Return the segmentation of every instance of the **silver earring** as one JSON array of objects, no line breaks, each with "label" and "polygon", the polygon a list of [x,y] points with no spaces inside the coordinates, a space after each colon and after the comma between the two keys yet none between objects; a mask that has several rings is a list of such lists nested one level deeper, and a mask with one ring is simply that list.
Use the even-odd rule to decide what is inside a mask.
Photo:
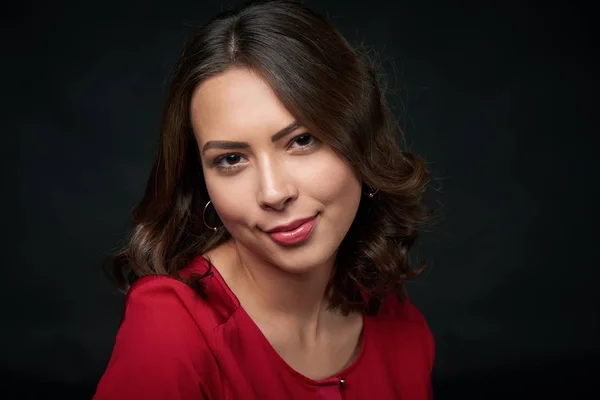
[{"label": "silver earring", "polygon": [[211,227],[211,226],[207,224],[205,216],[206,211],[209,205],[210,203],[211,205],[211,200],[209,200],[206,204],[203,211],[203,221],[205,226],[215,232],[217,232],[220,227]]}]

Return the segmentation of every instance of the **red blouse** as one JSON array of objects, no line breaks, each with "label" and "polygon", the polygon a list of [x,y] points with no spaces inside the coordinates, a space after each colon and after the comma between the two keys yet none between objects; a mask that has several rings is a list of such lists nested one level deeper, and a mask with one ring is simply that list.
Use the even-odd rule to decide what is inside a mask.
[{"label": "red blouse", "polygon": [[[212,274],[205,279],[209,302],[200,299],[190,287],[169,276],[161,275],[141,277],[133,284],[126,297],[125,309],[110,361],[98,385],[94,400],[146,399],[177,400],[226,399],[258,400],[307,399],[334,400],[394,399],[423,400],[432,398],[431,373],[434,357],[434,343],[432,335],[422,315],[410,301],[402,303],[390,296],[377,316],[365,316],[362,345],[359,355],[351,365],[328,379],[315,381],[295,371],[281,358],[243,308],[216,269],[212,267]],[[209,262],[200,255],[182,273],[205,272]]]}]

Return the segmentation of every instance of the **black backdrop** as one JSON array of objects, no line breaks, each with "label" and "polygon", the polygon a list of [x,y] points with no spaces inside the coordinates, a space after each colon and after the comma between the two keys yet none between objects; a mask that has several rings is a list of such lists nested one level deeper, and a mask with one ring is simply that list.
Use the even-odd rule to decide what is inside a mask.
[{"label": "black backdrop", "polygon": [[[593,171],[596,148],[591,144],[598,131],[591,116],[598,88],[591,11],[564,4],[541,8],[505,1],[466,7],[425,2],[348,1],[305,2],[320,12],[327,12],[351,41],[368,45],[388,74],[390,100],[404,127],[411,149],[426,158],[438,180],[434,193],[442,215],[435,230],[425,235],[419,248],[432,263],[426,274],[409,285],[409,292],[428,320],[438,345],[434,381],[437,399],[562,397],[589,398],[597,386],[599,354],[599,297],[595,279],[597,235],[592,207],[598,203],[597,172]],[[3,256],[1,398],[90,398],[109,359],[124,300],[101,274],[100,262],[129,229],[128,213],[142,193],[155,149],[159,117],[169,73],[187,35],[231,1],[174,1],[162,2],[51,2],[8,6],[3,17],[3,133],[5,235]]]}]

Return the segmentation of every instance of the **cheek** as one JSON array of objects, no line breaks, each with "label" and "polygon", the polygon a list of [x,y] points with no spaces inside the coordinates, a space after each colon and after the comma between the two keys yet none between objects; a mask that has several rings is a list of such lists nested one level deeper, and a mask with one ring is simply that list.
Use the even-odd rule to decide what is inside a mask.
[{"label": "cheek", "polygon": [[308,184],[312,187],[311,191],[319,201],[326,205],[333,203],[346,204],[344,205],[349,206],[355,203],[357,208],[360,197],[361,185],[358,178],[350,166],[337,156],[332,150],[323,153],[321,162],[310,163],[314,173],[309,174]]},{"label": "cheek", "polygon": [[218,212],[219,218],[230,227],[240,223],[244,223],[245,217],[249,216],[248,212],[251,208],[251,201],[252,197],[250,193],[251,188],[248,185],[248,179],[236,180],[234,184],[232,180],[224,181],[217,177],[205,176],[205,181],[213,206]]},{"label": "cheek", "polygon": [[[244,214],[243,210],[248,208],[244,207],[242,202],[239,201],[239,197],[229,197],[229,195],[234,195],[230,192],[227,197],[214,200],[217,205],[217,208],[220,219],[228,225],[240,223],[243,221]],[[233,199],[238,199],[237,201]]]},{"label": "cheek", "polygon": [[324,166],[312,182],[311,187],[311,192],[315,199],[324,206],[323,220],[326,232],[323,238],[326,247],[338,247],[350,228],[358,210],[361,198],[362,185],[359,179],[354,172],[351,167],[342,160],[334,153],[332,153],[328,162],[323,164]]}]

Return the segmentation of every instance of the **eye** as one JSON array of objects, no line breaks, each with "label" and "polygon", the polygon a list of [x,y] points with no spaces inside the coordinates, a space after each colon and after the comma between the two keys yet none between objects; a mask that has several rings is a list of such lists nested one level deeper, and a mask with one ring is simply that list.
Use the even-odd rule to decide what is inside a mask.
[{"label": "eye", "polygon": [[226,169],[235,168],[237,164],[241,161],[242,155],[234,153],[228,153],[230,154],[225,154],[215,159],[213,163],[214,166],[221,169]]},{"label": "eye", "polygon": [[290,143],[293,144],[297,144],[301,148],[306,148],[314,146],[316,143],[316,139],[312,134],[308,133],[304,133],[295,137]]}]

